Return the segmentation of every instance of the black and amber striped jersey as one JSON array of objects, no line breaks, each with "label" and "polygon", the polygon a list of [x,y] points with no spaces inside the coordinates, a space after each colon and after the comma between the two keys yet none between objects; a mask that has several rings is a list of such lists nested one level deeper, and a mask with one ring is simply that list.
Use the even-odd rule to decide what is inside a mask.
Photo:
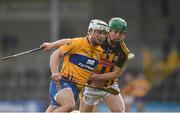
[{"label": "black and amber striped jersey", "polygon": [[[104,48],[103,54],[99,61],[99,63],[94,70],[95,73],[101,74],[111,72],[113,71],[113,67],[116,66],[121,67],[119,68],[124,68],[125,65],[128,59],[128,55],[129,51],[124,42],[125,41],[121,41],[118,46],[112,47],[108,42],[108,38],[102,45],[103,50]],[[114,82],[115,80],[111,81],[107,81],[108,84],[110,84]]]},{"label": "black and amber striped jersey", "polygon": [[128,59],[128,55],[129,51],[124,42],[125,41],[121,41],[119,45],[114,47],[111,46],[108,42],[108,40],[106,40],[102,45],[103,51],[104,49],[103,54],[100,59],[99,62],[98,66],[96,68],[96,73],[102,74],[103,73],[112,72],[113,68],[114,65],[119,67],[122,68],[123,68],[126,63]]}]

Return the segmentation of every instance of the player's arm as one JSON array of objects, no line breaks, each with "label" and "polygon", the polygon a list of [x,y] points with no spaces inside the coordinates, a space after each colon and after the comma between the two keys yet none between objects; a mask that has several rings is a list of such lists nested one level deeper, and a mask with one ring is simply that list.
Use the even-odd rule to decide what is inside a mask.
[{"label": "player's arm", "polygon": [[67,43],[61,46],[51,54],[50,59],[50,67],[52,75],[53,80],[57,81],[58,79],[59,81],[59,68],[58,70],[59,64],[59,58],[61,57],[75,53],[81,46],[82,45],[78,43],[80,42],[73,40],[75,41],[71,40],[70,39],[69,43]]},{"label": "player's arm", "polygon": [[103,80],[104,81],[114,79],[121,75],[124,69],[124,68],[125,67],[121,68],[117,66],[114,66],[114,67],[113,71],[108,73],[100,74],[93,73],[90,77],[91,80]]},{"label": "player's arm", "polygon": [[116,78],[121,75],[124,69],[128,59],[128,54],[125,53],[121,55],[120,60],[119,58],[117,62],[114,62],[114,64],[113,71],[108,73],[100,74],[93,73],[90,77],[90,79],[95,80],[111,80]]},{"label": "player's arm", "polygon": [[44,42],[44,43],[39,46],[42,47],[44,51],[47,51],[52,49],[53,48],[58,48],[58,47],[66,44],[70,42],[71,39],[61,39],[54,42],[49,43],[51,42]]},{"label": "player's arm", "polygon": [[59,68],[58,70],[59,62],[59,58],[63,56],[63,53],[58,49],[56,50],[51,54],[50,59],[50,68],[52,75],[53,80],[58,81],[59,79]]}]

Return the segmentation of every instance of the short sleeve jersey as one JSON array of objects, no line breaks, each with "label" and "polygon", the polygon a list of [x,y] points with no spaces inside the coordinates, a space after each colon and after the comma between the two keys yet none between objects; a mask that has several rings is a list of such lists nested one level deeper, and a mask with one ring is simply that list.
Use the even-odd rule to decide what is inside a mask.
[{"label": "short sleeve jersey", "polygon": [[[75,38],[70,41],[72,42],[67,43],[67,44],[60,47],[59,46],[59,50],[64,54],[64,59],[60,73],[61,76],[67,77],[72,81],[77,82],[82,84],[86,84],[86,83],[88,79],[92,73],[94,68],[98,63],[98,61],[101,56],[103,52],[103,49],[99,46],[94,46],[91,44],[90,43],[87,37],[78,37],[80,38]],[[79,88],[81,88],[80,85]]]}]

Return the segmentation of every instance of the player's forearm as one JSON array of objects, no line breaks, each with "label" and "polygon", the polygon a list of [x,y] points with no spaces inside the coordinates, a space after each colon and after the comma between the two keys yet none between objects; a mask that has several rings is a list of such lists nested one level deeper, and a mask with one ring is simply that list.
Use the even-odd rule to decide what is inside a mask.
[{"label": "player's forearm", "polygon": [[118,71],[114,71],[112,72],[101,74],[99,74],[93,73],[90,77],[91,80],[103,80],[104,81],[114,79],[118,76],[119,76],[120,72]]},{"label": "player's forearm", "polygon": [[50,57],[50,65],[51,73],[53,74],[58,73],[59,57],[60,55],[58,51],[59,50],[57,50],[53,52]]},{"label": "player's forearm", "polygon": [[62,40],[58,40],[54,42],[49,43],[51,42],[44,42],[41,46],[40,44],[41,49],[42,47],[44,51],[48,51],[54,48],[57,48],[61,46],[67,44],[65,43],[69,43],[71,39],[60,39]]},{"label": "player's forearm", "polygon": [[53,48],[58,48],[60,46],[64,45],[69,42],[70,42],[71,39],[60,39],[62,40],[58,40],[56,41],[51,43]]},{"label": "player's forearm", "polygon": [[91,80],[101,80],[105,81],[108,80],[112,80],[116,78],[121,75],[124,69],[125,68],[120,68],[116,66],[115,66],[113,71],[108,73],[100,74],[93,73],[90,77]]}]

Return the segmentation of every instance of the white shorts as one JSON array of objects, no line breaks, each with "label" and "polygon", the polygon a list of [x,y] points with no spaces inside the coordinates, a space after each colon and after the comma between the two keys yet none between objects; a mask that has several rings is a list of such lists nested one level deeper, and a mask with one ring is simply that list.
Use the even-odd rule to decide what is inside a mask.
[{"label": "white shorts", "polygon": [[[83,100],[82,100],[85,104],[90,105],[94,105],[99,103],[101,99],[105,99],[104,98],[109,96],[110,95],[112,94],[96,89],[94,88],[85,87],[85,90],[83,94]],[[114,83],[111,87],[119,91],[118,84],[116,83]]]}]

